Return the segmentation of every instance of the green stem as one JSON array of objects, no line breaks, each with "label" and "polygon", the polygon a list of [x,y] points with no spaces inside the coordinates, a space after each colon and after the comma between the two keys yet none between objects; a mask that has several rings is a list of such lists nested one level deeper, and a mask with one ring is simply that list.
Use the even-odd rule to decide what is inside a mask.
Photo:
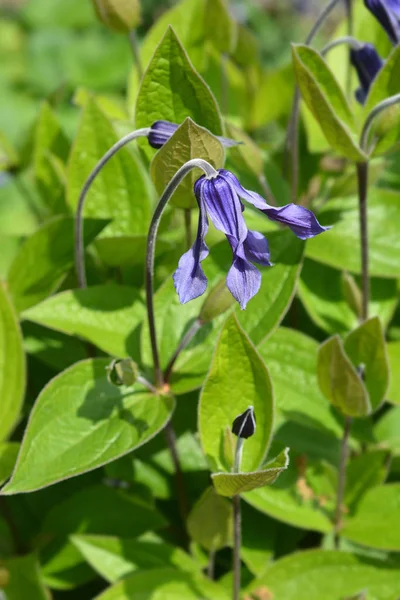
[{"label": "green stem", "polygon": [[[354,28],[353,7],[353,0],[345,0],[345,5],[347,18],[348,32],[348,36],[351,38],[353,35]],[[347,67],[346,82],[346,88],[347,98],[350,99],[352,90],[352,68],[350,52],[349,50]]]},{"label": "green stem", "polygon": [[123,147],[131,141],[140,137],[147,137],[151,128],[142,128],[129,133],[114,144],[100,160],[93,169],[89,175],[81,191],[78,202],[75,224],[75,266],[78,279],[79,288],[87,288],[87,283],[84,252],[83,229],[83,212],[85,200],[88,192],[93,182],[99,173],[109,160]]},{"label": "green stem", "polygon": [[[233,496],[233,521],[234,537],[233,560],[233,600],[239,600],[240,596],[241,582],[241,560],[240,558],[242,530],[240,494]],[[242,456],[243,452],[244,438],[238,437],[236,446],[235,459],[233,470],[234,473],[239,473],[240,471]]]},{"label": "green stem", "polygon": [[141,61],[137,38],[136,30],[132,29],[129,33],[129,38],[132,51],[139,78],[140,81],[143,76],[143,69]]},{"label": "green stem", "polygon": [[362,285],[362,304],[361,321],[368,319],[369,309],[370,284],[369,279],[369,262],[368,239],[368,219],[367,208],[368,186],[368,176],[369,162],[357,163],[358,188],[359,202],[360,243],[361,249],[361,263]]},{"label": "green stem", "polygon": [[339,532],[341,527],[343,503],[344,499],[346,479],[346,473],[348,456],[349,450],[348,445],[352,419],[349,417],[345,417],[343,437],[342,439],[340,460],[338,476],[337,498],[336,503],[336,507],[334,519],[335,547],[338,549],[339,545]]},{"label": "green stem", "polygon": [[173,368],[178,358],[183,350],[188,346],[199,330],[203,326],[203,322],[197,318],[193,323],[186,333],[183,337],[172,357],[169,362],[164,372],[164,382],[169,383],[172,374]]}]

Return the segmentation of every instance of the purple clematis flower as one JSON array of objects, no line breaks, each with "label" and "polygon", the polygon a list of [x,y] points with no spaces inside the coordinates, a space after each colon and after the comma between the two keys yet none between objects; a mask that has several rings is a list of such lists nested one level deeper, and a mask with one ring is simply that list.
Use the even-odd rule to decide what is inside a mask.
[{"label": "purple clematis flower", "polygon": [[393,44],[396,45],[400,42],[400,0],[364,0],[366,7],[370,10],[380,23],[385,30]]},{"label": "purple clematis flower", "polygon": [[[171,137],[175,133],[179,126],[178,124],[177,124],[162,120],[160,120],[155,122],[151,125],[151,129],[148,135],[148,141],[150,145],[154,148],[158,149],[162,147]],[[237,145],[241,143],[234,140],[219,136],[216,136],[224,147],[232,147]]]},{"label": "purple clematis flower", "polygon": [[355,68],[357,72],[361,86],[356,91],[356,98],[361,104],[365,103],[371,85],[384,63],[375,48],[372,44],[367,43],[362,45],[359,49],[351,49],[350,55],[352,64]]},{"label": "purple clematis flower", "polygon": [[228,273],[226,282],[229,290],[240,305],[243,310],[249,301],[259,290],[261,283],[261,274],[253,263],[271,267],[269,246],[267,240],[260,232],[248,230],[243,216],[244,206],[240,199],[247,201],[265,214],[269,219],[289,226],[296,236],[304,240],[315,236],[330,228],[321,226],[311,210],[292,203],[282,207],[272,207],[257,193],[244,189],[234,174],[222,168],[215,177],[202,176],[194,185],[194,189],[199,208],[199,217],[197,235],[194,244],[181,258],[173,277],[175,287],[181,303],[185,303],[203,294],[207,286],[207,279],[200,264],[209,254],[205,239],[208,228],[208,214],[216,228],[225,234],[233,252],[233,261]]}]

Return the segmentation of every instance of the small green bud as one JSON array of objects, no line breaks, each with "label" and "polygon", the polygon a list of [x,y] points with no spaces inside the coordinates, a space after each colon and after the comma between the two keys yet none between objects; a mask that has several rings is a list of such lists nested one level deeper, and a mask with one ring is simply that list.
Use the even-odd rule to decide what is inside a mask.
[{"label": "small green bud", "polygon": [[140,4],[139,0],[92,0],[98,17],[106,26],[115,31],[119,32],[126,33],[135,28],[140,22]]},{"label": "small green bud", "polygon": [[139,371],[137,365],[132,359],[128,358],[126,359],[114,359],[111,363],[107,368],[107,374],[109,382],[117,386],[133,386],[137,380],[139,375]]},{"label": "small green bud", "polygon": [[210,292],[202,305],[199,316],[199,320],[204,324],[208,323],[229,309],[236,302],[226,286],[225,280],[221,280]]}]

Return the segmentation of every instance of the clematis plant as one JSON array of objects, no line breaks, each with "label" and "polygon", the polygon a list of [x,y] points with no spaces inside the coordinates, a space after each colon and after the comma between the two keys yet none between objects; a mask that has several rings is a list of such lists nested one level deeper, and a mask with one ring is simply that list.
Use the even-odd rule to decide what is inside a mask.
[{"label": "clematis plant", "polygon": [[264,198],[254,191],[245,190],[234,174],[226,170],[222,169],[208,175],[204,175],[195,182],[194,190],[199,209],[199,216],[197,234],[194,244],[181,258],[173,277],[175,286],[181,303],[185,303],[202,295],[207,287],[207,279],[202,268],[201,263],[209,254],[205,239],[208,228],[207,214],[216,228],[225,234],[233,252],[233,261],[227,275],[227,287],[242,309],[246,308],[248,301],[259,291],[261,283],[261,274],[253,263],[271,267],[268,241],[261,233],[247,229],[243,215],[244,207],[241,198],[265,214],[269,219],[290,227],[297,237],[304,240],[315,236],[330,228],[321,226],[311,210],[295,204],[290,204],[280,207],[269,206]]}]

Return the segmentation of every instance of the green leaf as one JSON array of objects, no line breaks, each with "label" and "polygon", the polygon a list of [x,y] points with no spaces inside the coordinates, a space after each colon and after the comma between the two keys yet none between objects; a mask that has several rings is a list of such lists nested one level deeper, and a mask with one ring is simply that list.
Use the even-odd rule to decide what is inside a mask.
[{"label": "green leaf", "polygon": [[[57,217],[48,221],[26,240],[19,250],[10,267],[8,274],[8,286],[15,305],[18,311],[22,311],[40,302],[55,291],[61,283],[67,272],[74,265],[74,220],[66,217]],[[92,242],[104,227],[107,222],[102,220],[89,219],[84,222],[84,240],[85,246]]]},{"label": "green leaf", "polygon": [[345,351],[356,368],[360,365],[365,365],[365,376],[364,383],[369,395],[370,403],[373,411],[376,411],[385,398],[389,383],[389,366],[385,338],[381,322],[378,316],[363,322],[363,323],[346,337],[344,344]]},{"label": "green leaf", "polygon": [[288,467],[289,461],[289,450],[287,447],[281,454],[265,465],[262,469],[251,472],[229,473],[212,473],[212,480],[217,493],[221,495],[230,497],[270,485],[272,485],[283,471]]},{"label": "green leaf", "polygon": [[[318,262],[340,269],[345,265],[347,270],[357,274],[361,273],[360,253],[361,255],[358,216],[358,198],[343,198],[328,201],[318,215],[320,222],[324,225],[333,225],[332,229],[321,235],[307,241],[306,255]],[[393,278],[398,279],[400,275],[400,242],[398,234],[400,226],[400,195],[395,192],[378,188],[370,188],[368,198],[369,246],[370,263],[369,268],[371,276]]]},{"label": "green leaf", "polygon": [[0,282],[0,441],[5,439],[12,431],[19,417],[23,402],[25,390],[25,357],[22,342],[22,337],[18,321],[13,307],[4,286]]},{"label": "green leaf", "polygon": [[170,397],[156,397],[133,388],[117,387],[108,382],[106,370],[109,361],[104,359],[80,361],[56,377],[43,389],[32,410],[13,477],[3,490],[5,495],[36,490],[96,468],[129,452],[149,441],[165,426],[174,408],[174,399]]},{"label": "green leaf", "polygon": [[282,472],[275,485],[263,487],[243,494],[242,498],[253,507],[261,512],[282,522],[298,528],[326,533],[332,531],[332,524],[326,513],[325,509],[321,507],[314,496],[310,499],[303,497],[299,488],[299,480],[304,476],[297,467],[302,458],[292,457],[291,462],[286,470]]},{"label": "green leaf", "polygon": [[89,341],[111,355],[118,357],[131,356],[137,360],[140,356],[139,341],[139,327],[145,316],[145,307],[141,295],[135,288],[114,284],[107,284],[90,287],[86,289],[68,290],[55,295],[22,313],[23,318],[67,334],[73,336],[79,336]]},{"label": "green leaf", "polygon": [[0,567],[4,567],[6,584],[0,588],[2,589],[1,596],[4,593],[7,600],[44,600],[48,600],[49,596],[43,584],[40,573],[40,566],[36,554],[30,554],[13,558],[0,563]]},{"label": "green leaf", "polygon": [[269,373],[262,359],[234,316],[231,316],[226,322],[219,338],[209,373],[204,383],[199,403],[199,430],[202,446],[213,470],[224,470],[228,467],[225,463],[223,447],[225,428],[232,425],[233,419],[253,404],[257,422],[256,434],[247,440],[241,468],[245,471],[254,471],[260,466],[266,454],[269,445],[273,422],[273,393]]},{"label": "green leaf", "polygon": [[[374,80],[367,97],[363,112],[363,119],[366,120],[369,114],[375,106],[384,100],[399,93],[400,93],[400,82],[399,78],[400,66],[400,48],[396,46],[385,62]],[[398,105],[385,111],[376,120],[373,127],[373,135],[375,139],[374,155],[383,154],[398,141],[400,125]]]},{"label": "green leaf", "polygon": [[387,349],[388,357],[390,368],[390,382],[389,389],[387,393],[387,399],[391,402],[396,404],[400,404],[400,370],[397,368],[400,363],[400,342],[392,342],[387,344]]},{"label": "green leaf", "polygon": [[[84,212],[85,216],[112,220],[101,237],[112,238],[126,235],[145,234],[150,221],[152,205],[152,193],[148,179],[137,155],[125,147],[118,151],[100,172],[91,186],[85,202]],[[96,164],[117,140],[117,136],[111,123],[99,108],[94,100],[90,99],[85,108],[69,160],[68,169],[67,202],[75,212],[82,188],[89,174]]]},{"label": "green leaf", "polygon": [[344,551],[330,551],[317,549],[304,552],[298,552],[280,559],[269,567],[263,576],[251,584],[249,591],[266,590],[276,598],[291,600],[338,600],[346,596],[357,593],[364,588],[368,588],[371,598],[378,600],[388,600],[394,592],[400,594],[399,564],[394,561],[384,561],[371,558],[366,559]]},{"label": "green leaf", "polygon": [[346,100],[344,94],[328,66],[320,55],[310,47],[302,45],[292,45],[294,67],[298,86],[305,102],[319,124],[332,148],[340,154],[353,161],[362,161],[367,158],[360,149],[356,140],[354,119]]},{"label": "green leaf", "polygon": [[208,487],[192,509],[187,520],[187,526],[188,532],[193,541],[195,541],[209,551],[217,551],[227,546],[231,545],[233,537],[233,518],[232,505],[226,500],[220,497],[212,487]]},{"label": "green leaf", "polygon": [[183,571],[194,572],[198,570],[197,564],[191,557],[178,547],[174,547],[156,539],[134,539],[94,535],[79,535],[70,536],[71,541],[78,549],[89,564],[103,577],[110,583],[114,583],[136,570],[141,569],[159,568],[165,566],[175,566]]},{"label": "green leaf", "polygon": [[206,128],[215,135],[222,135],[221,119],[215,99],[207,85],[195,70],[178,38],[172,28],[168,27],[167,31],[156,49],[142,80],[136,103],[136,124],[137,128],[148,127],[157,120],[161,119],[180,124],[188,117],[192,118],[197,124]]},{"label": "green leaf", "polygon": [[[361,294],[358,282],[354,282],[351,275],[309,259],[305,259],[299,283],[299,296],[310,317],[317,325],[330,334],[345,334],[358,325],[357,313],[359,309],[358,305]],[[398,301],[398,283],[395,279],[370,278],[371,294],[369,312],[371,316],[379,315],[386,327],[390,322]],[[349,298],[350,293],[346,289],[349,283],[356,285],[355,300],[350,307]]]},{"label": "green leaf", "polygon": [[376,440],[381,448],[388,449],[396,456],[400,455],[400,407],[394,407],[389,410],[379,419],[374,428],[374,436]]},{"label": "green leaf", "polygon": [[400,517],[400,484],[396,483],[380,486],[370,489],[361,500],[358,506],[355,516],[345,521],[342,531],[342,535],[348,539],[359,544],[371,547],[398,552],[400,549],[400,533],[398,525]]},{"label": "green leaf", "polygon": [[370,488],[384,483],[388,470],[388,452],[385,450],[373,450],[360,455],[351,460],[347,466],[346,475],[346,484],[345,503],[353,513],[362,497]]},{"label": "green leaf", "polygon": [[67,212],[67,208],[64,197],[65,177],[65,163],[67,159],[69,150],[69,143],[59,124],[56,116],[48,103],[44,101],[40,111],[35,131],[34,148],[34,172],[38,187],[51,213],[63,213]]},{"label": "green leaf", "polygon": [[320,347],[318,357],[318,379],[321,390],[327,399],[346,416],[355,417],[360,417],[368,415],[371,411],[371,406],[366,388],[355,368],[351,363],[347,355],[344,350],[342,342],[339,336],[334,336],[323,343]]},{"label": "green leaf", "polygon": [[261,267],[262,281],[260,290],[250,303],[248,310],[238,312],[238,320],[255,344],[259,344],[280,324],[292,301],[301,269],[304,247],[304,243],[296,238],[291,231],[276,231],[267,233],[271,251],[271,259],[274,264],[273,267]]},{"label": "green leaf", "polygon": [[205,578],[204,576],[191,574],[169,568],[164,568],[138,572],[131,575],[109,588],[103,593],[96,597],[96,600],[130,600],[136,596],[138,598],[154,598],[158,597],[166,600],[170,598],[174,600],[229,600],[230,596],[229,592],[223,587]]},{"label": "green leaf", "polygon": [[271,377],[275,396],[280,399],[276,406],[275,430],[287,426],[290,420],[311,427],[316,433],[327,433],[331,436],[341,437],[342,429],[325,398],[319,389],[317,377],[317,363],[318,345],[315,340],[295,330],[281,327],[257,348],[268,367]]},{"label": "green leaf", "polygon": [[10,476],[14,468],[18,453],[20,445],[18,442],[5,442],[0,444],[0,485],[2,485]]},{"label": "green leaf", "polygon": [[[225,153],[221,142],[207,130],[199,126],[188,117],[173,135],[154,156],[150,169],[151,176],[157,191],[161,195],[169,182],[181,166],[191,159],[197,158],[205,160],[212,164],[217,170],[224,166]],[[197,203],[194,194],[193,187],[195,182],[203,173],[200,169],[196,169],[187,175],[172,196],[171,203],[175,206],[186,209],[191,208],[197,208]]]},{"label": "green leaf", "polygon": [[230,14],[227,0],[207,0],[204,9],[207,22],[217,24],[217,27],[206,25],[205,30],[206,36],[212,43],[218,52],[230,54],[234,51],[237,41],[237,27],[236,23],[232,18]]}]

